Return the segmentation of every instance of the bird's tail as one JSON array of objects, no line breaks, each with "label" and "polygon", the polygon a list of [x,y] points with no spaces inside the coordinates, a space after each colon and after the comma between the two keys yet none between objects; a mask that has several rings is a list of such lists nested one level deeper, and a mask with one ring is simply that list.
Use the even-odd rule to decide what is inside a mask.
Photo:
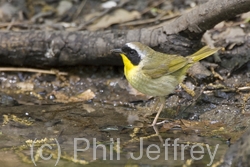
[{"label": "bird's tail", "polygon": [[189,56],[187,57],[189,57],[195,62],[197,62],[215,53],[219,50],[221,49],[219,48],[214,48],[214,49],[207,47],[209,46],[205,46],[193,54]]}]

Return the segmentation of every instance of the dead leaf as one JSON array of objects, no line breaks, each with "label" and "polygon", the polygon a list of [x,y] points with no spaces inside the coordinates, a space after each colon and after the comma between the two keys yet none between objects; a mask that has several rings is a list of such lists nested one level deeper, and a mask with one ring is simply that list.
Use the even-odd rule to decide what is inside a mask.
[{"label": "dead leaf", "polygon": [[57,102],[68,103],[69,102],[68,99],[69,101],[69,96],[68,96],[61,92],[53,91],[52,90],[52,94],[57,98],[53,101]]},{"label": "dead leaf", "polygon": [[248,13],[243,13],[241,16],[242,20],[243,19],[249,20],[250,18],[250,12],[246,12]]},{"label": "dead leaf", "polygon": [[163,124],[163,127],[158,131],[162,132],[167,131],[175,127],[180,127],[180,121],[179,120],[175,120],[175,122],[168,122]]},{"label": "dead leaf", "polygon": [[54,95],[56,98],[57,99],[53,101],[58,102],[64,103],[75,102],[80,102],[89,100],[94,98],[95,96],[95,94],[89,89],[84,92],[75,96],[72,96],[68,97],[70,96],[63,94],[65,93],[53,91],[52,94],[54,94]]},{"label": "dead leaf", "polygon": [[[225,39],[227,43],[232,43],[232,42],[236,37],[245,36],[245,34],[242,28],[238,27],[230,28],[232,27],[228,28],[224,31],[218,35],[215,35],[214,34],[213,39],[217,39],[217,40],[221,39]],[[238,40],[237,42],[239,42]]]},{"label": "dead leaf", "polygon": [[139,19],[141,16],[139,12],[135,11],[133,11],[129,12],[123,9],[118,9],[113,12],[109,14],[105,15],[99,19],[98,18],[97,22],[89,26],[88,27],[87,29],[91,31],[95,31],[106,28],[113,24],[122,23],[129,21],[136,20],[134,19]]},{"label": "dead leaf", "polygon": [[220,29],[224,27],[225,25],[225,21],[223,21],[214,26],[215,29]]},{"label": "dead leaf", "polygon": [[95,110],[95,109],[90,106],[92,105],[84,104],[81,106],[89,113],[96,111]]},{"label": "dead leaf", "polygon": [[84,92],[76,96],[77,98],[83,100],[84,101],[92,99],[95,97],[95,94],[89,89]]},{"label": "dead leaf", "polygon": [[18,82],[20,83],[16,83],[16,86],[23,91],[32,91],[34,88],[34,84],[33,83],[23,82]]}]

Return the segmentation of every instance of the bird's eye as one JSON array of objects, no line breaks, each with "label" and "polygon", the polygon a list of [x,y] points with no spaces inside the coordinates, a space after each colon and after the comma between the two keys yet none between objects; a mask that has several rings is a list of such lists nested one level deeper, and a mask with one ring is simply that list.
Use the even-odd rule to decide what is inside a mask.
[{"label": "bird's eye", "polygon": [[134,50],[130,50],[130,52],[128,52],[132,55],[136,53],[135,52]]}]

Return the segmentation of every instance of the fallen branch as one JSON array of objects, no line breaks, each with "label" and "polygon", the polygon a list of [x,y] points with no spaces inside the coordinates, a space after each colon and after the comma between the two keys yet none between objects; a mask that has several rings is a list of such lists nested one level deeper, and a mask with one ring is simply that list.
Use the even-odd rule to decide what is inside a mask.
[{"label": "fallen branch", "polygon": [[[84,65],[82,64],[95,65],[121,65],[122,63],[120,57],[112,55],[111,56],[110,49],[121,47],[126,43],[132,41],[139,41],[161,51],[171,53],[177,53],[183,55],[187,55],[199,48],[200,40],[205,31],[211,28],[218,23],[242,13],[250,11],[250,0],[211,0],[206,3],[183,15],[173,21],[168,22],[155,26],[147,28],[130,30],[113,30],[93,32],[83,31],[71,32],[55,31],[51,32],[45,31],[26,31],[12,32],[0,31],[0,64],[3,65],[29,66],[36,67],[50,67]],[[247,37],[245,43],[249,42]]]}]

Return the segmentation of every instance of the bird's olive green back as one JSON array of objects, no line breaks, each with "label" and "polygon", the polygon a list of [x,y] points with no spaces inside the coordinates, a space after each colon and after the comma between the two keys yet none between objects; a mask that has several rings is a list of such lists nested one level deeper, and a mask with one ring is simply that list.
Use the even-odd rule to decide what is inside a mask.
[{"label": "bird's olive green back", "polygon": [[157,56],[153,57],[152,57],[145,61],[151,62],[149,63],[145,62],[143,68],[142,67],[142,72],[146,75],[154,79],[154,78],[158,78],[164,75],[167,75],[172,73],[182,68],[188,64],[188,59],[184,57],[176,55],[170,55],[164,54],[157,52],[158,53]]},{"label": "bird's olive green back", "polygon": [[201,49],[193,54],[189,56],[185,57],[177,55],[169,55],[157,52],[151,52],[144,61],[142,69],[142,72],[153,79],[158,78],[164,75],[168,75],[174,73],[179,73],[178,71],[185,74],[180,74],[181,75],[185,75],[186,71],[188,70],[188,68],[192,66],[192,64],[205,58],[211,55],[219,50],[219,48],[212,49],[207,46],[206,46]]}]

